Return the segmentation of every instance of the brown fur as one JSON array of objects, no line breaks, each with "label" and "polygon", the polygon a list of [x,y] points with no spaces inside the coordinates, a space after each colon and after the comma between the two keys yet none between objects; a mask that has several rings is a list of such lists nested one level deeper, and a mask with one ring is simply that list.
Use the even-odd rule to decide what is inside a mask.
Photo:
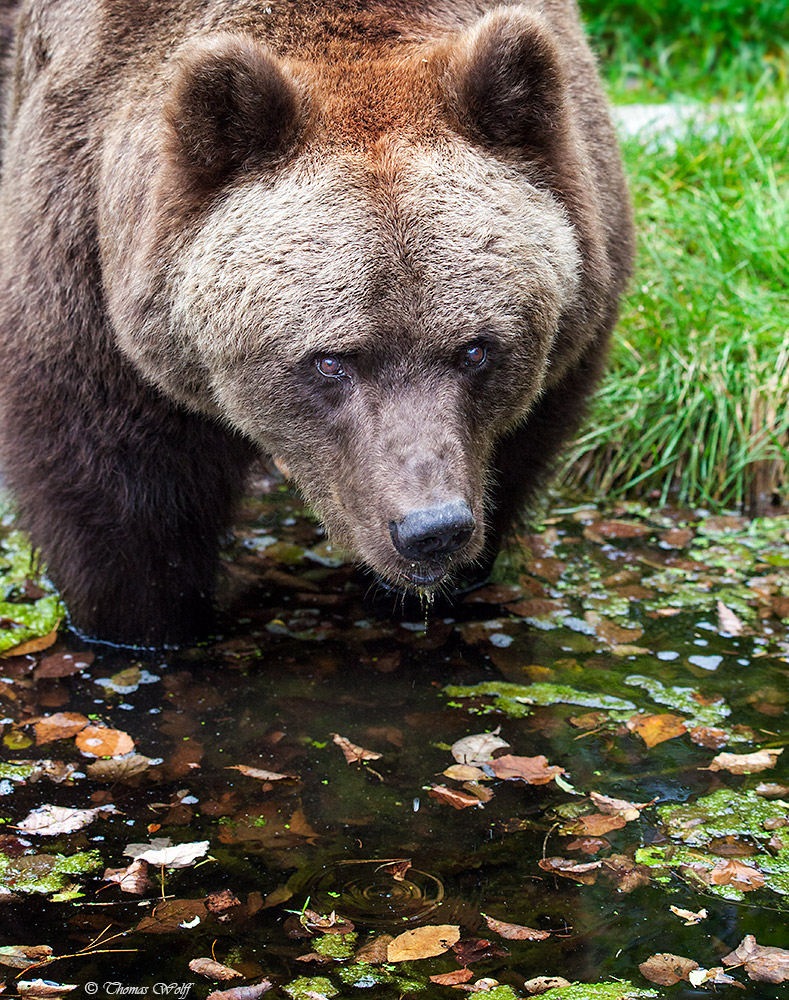
[{"label": "brown fur", "polygon": [[[7,96],[8,126],[0,201],[0,346],[3,463],[22,515],[81,629],[114,640],[159,643],[193,632],[210,599],[219,535],[229,521],[249,462],[257,449],[279,458],[339,541],[391,582],[408,588],[424,568],[395,551],[390,527],[416,508],[463,499],[477,523],[468,545],[439,561],[448,579],[471,562],[489,562],[513,518],[572,429],[599,372],[633,254],[630,218],[616,144],[573,2],[520,3],[335,0],[318,7],[291,0],[264,9],[252,1],[28,0],[21,4]],[[327,355],[343,358],[343,378],[321,376],[314,362]],[[465,349],[483,343],[488,357],[479,371],[464,368]]]}]

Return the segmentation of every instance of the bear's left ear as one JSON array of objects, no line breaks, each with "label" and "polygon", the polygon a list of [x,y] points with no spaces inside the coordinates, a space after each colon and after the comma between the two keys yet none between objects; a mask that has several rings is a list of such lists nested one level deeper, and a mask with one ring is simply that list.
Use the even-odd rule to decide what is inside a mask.
[{"label": "bear's left ear", "polygon": [[233,173],[271,163],[288,150],[295,141],[302,110],[301,96],[277,59],[252,37],[221,33],[194,42],[179,58],[179,65],[164,104],[164,118],[168,128],[167,151],[178,167],[189,175],[191,181],[205,190],[217,187]]},{"label": "bear's left ear", "polygon": [[552,146],[565,131],[566,87],[561,54],[549,28],[540,17],[523,6],[495,9],[454,40],[443,86],[449,102],[462,125],[493,145],[537,150]]}]

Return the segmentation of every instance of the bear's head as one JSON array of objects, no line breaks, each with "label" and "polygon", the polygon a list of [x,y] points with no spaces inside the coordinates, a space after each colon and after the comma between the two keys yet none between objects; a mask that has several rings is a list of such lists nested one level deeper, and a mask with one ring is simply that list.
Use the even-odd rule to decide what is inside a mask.
[{"label": "bear's head", "polygon": [[[436,41],[414,42],[377,58],[279,58],[252,36],[223,33],[190,41],[170,67],[158,130],[139,130],[138,178],[130,178],[119,140],[105,164],[105,226],[115,229],[102,243],[110,309],[121,348],[143,374],[171,397],[240,430],[278,460],[325,522],[331,537],[396,586],[418,590],[438,585],[483,551],[486,496],[495,442],[527,414],[541,392],[580,352],[596,306],[580,293],[584,256],[582,225],[573,216],[573,184],[583,177],[561,52],[543,22],[521,7],[494,11],[472,26]],[[137,204],[131,251],[117,237],[118,218]],[[127,123],[123,149],[135,146]]]}]

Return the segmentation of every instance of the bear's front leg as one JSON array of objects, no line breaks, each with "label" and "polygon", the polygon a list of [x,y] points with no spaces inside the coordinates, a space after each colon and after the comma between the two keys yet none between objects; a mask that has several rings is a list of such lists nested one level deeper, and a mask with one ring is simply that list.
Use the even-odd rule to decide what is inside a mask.
[{"label": "bear's front leg", "polygon": [[228,526],[255,448],[213,421],[179,409],[128,372],[96,383],[56,380],[47,393],[32,394],[22,385],[5,400],[4,461],[5,476],[19,503],[21,521],[45,559],[48,572],[66,602],[72,627],[90,639],[144,646],[177,643],[204,632],[210,625],[220,535]]}]

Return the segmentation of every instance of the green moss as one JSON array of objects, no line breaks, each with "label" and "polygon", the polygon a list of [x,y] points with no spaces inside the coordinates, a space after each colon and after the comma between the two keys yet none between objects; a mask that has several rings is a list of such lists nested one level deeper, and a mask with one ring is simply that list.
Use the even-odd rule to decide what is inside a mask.
[{"label": "green moss", "polygon": [[[0,629],[0,653],[36,637],[46,635],[54,629],[64,614],[64,608],[52,586],[43,575],[26,535],[18,531],[8,531],[0,542],[0,618],[8,623],[6,627]],[[46,593],[36,601],[8,600],[29,581]]]},{"label": "green moss", "polygon": [[645,690],[656,703],[670,707],[688,716],[688,723],[692,725],[719,726],[731,713],[731,709],[722,700],[709,705],[701,705],[698,700],[698,692],[691,688],[677,687],[668,687],[655,678],[634,674],[625,678],[624,683]]},{"label": "green moss", "polygon": [[544,683],[525,685],[503,682],[485,682],[474,686],[448,685],[444,690],[450,697],[467,698],[491,695],[496,698],[495,707],[509,715],[522,716],[525,712],[522,705],[538,705],[569,704],[612,711],[619,711],[631,713],[637,709],[633,702],[598,693],[580,691],[567,685]]},{"label": "green moss", "polygon": [[694,804],[660,806],[657,810],[669,836],[691,846],[705,846],[715,839],[730,836],[745,836],[760,841],[767,841],[772,835],[763,828],[765,821],[786,816],[789,807],[789,803],[781,800],[768,800],[751,791],[738,792],[725,788],[698,799]]},{"label": "green moss", "polygon": [[313,942],[313,948],[316,953],[335,959],[341,960],[350,958],[353,954],[357,937],[356,933],[349,933],[344,935],[336,934],[326,934]]},{"label": "green moss", "polygon": [[550,990],[546,996],[550,996],[552,1000],[636,1000],[640,998],[656,997],[660,995],[656,991],[635,986],[623,981],[624,982],[589,984],[572,984],[571,986]]},{"label": "green moss", "polygon": [[8,779],[14,781],[23,782],[32,775],[36,768],[33,763],[21,764],[16,765],[0,761],[0,779]]},{"label": "green moss", "polygon": [[281,988],[294,1000],[315,1000],[316,995],[328,998],[338,995],[339,990],[328,978],[317,976],[319,977],[302,977]]},{"label": "green moss", "polygon": [[101,866],[102,861],[98,852],[94,850],[69,856],[44,854],[26,855],[16,858],[10,858],[0,854],[0,881],[5,887],[14,892],[47,894],[59,892],[67,886],[72,891],[70,876],[87,873]]}]

